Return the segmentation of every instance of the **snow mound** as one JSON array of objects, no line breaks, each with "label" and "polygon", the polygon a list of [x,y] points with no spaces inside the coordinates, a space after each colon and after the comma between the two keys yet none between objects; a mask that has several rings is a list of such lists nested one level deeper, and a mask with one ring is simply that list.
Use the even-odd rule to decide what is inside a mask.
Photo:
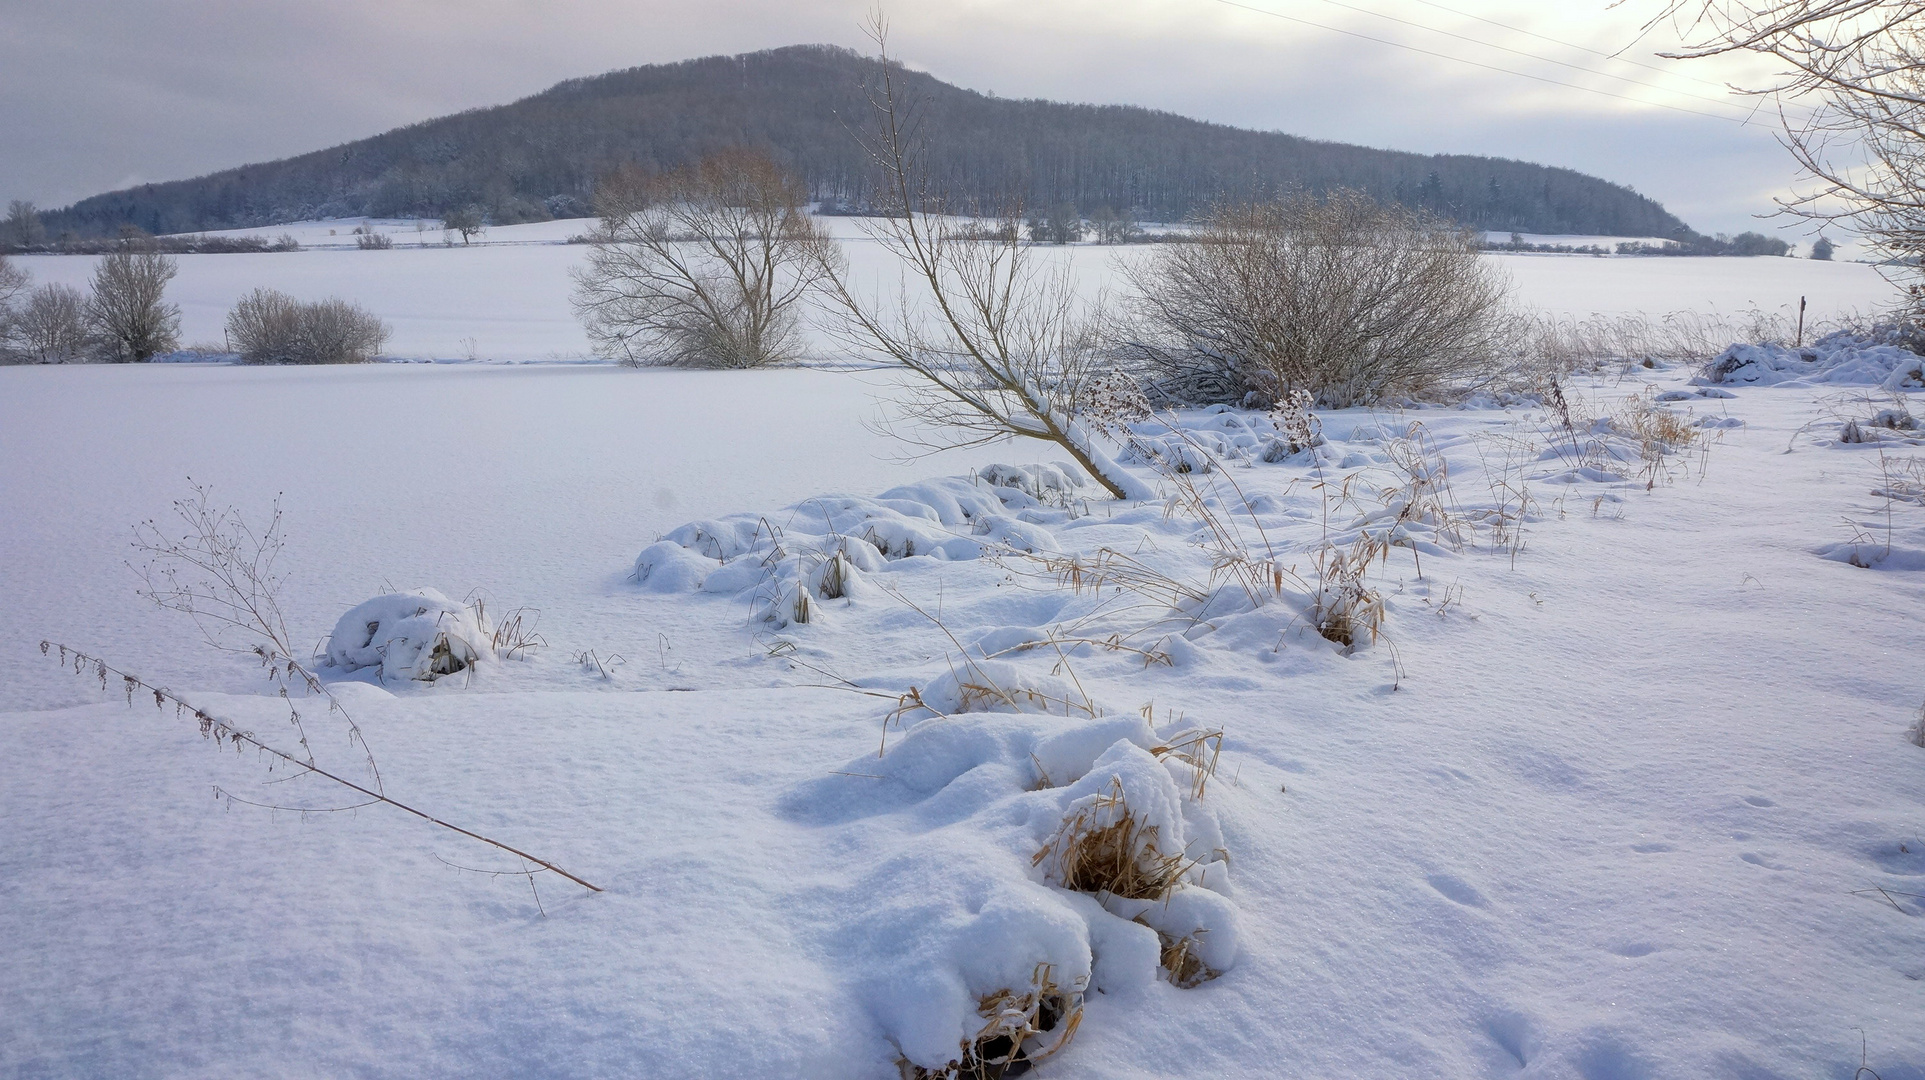
[{"label": "snow mound", "polygon": [[994,486],[1016,488],[1042,502],[1065,502],[1087,483],[1083,476],[1069,464],[1060,462],[1055,464],[1041,464],[1017,466],[992,464],[978,471],[978,478]]},{"label": "snow mound", "polygon": [[[938,677],[919,693],[924,707],[939,715],[981,712],[1031,712],[1070,716],[1100,714],[1102,709],[1086,697],[1071,681],[1057,676],[1027,671],[1002,660],[967,660]],[[999,651],[992,642],[984,652]]]},{"label": "snow mound", "polygon": [[488,654],[489,634],[472,607],[454,602],[434,589],[424,588],[376,597],[352,608],[339,619],[327,643],[326,665],[346,672],[373,668],[381,682],[428,681],[469,668]]},{"label": "snow mound", "polygon": [[1065,465],[994,465],[974,476],[936,479],[893,488],[875,497],[826,495],[806,500],[773,514],[747,513],[687,523],[667,533],[638,554],[632,575],[646,590],[667,593],[699,591],[747,598],[758,617],[779,627],[814,622],[825,600],[851,600],[865,591],[864,577],[903,560],[972,561],[998,549],[1040,554],[1059,550],[1050,530],[1027,518],[1063,513],[1048,509],[1050,503],[1063,503],[1085,481]]},{"label": "snow mound", "polygon": [[[1188,988],[1236,962],[1236,920],[1218,820],[1202,798],[1192,765],[1172,748],[1184,735],[1162,736],[1136,715],[1074,720],[1036,714],[940,716],[917,723],[881,757],[866,756],[839,773],[807,781],[782,798],[785,816],[805,824],[875,838],[879,818],[894,839],[847,894],[848,917],[825,946],[859,961],[866,1003],[909,1067],[935,1071],[966,1066],[993,1018],[991,1005],[1049,992],[1057,1002],[1049,1029],[1032,1035],[1037,1058],[1066,1042],[1087,992],[1117,997],[1139,994],[1161,981]],[[1131,855],[1143,861],[1165,885],[1155,897],[1118,895],[1080,889],[1075,831],[1086,825],[1114,826],[1126,817],[1133,823]]]},{"label": "snow mound", "polygon": [[1925,359],[1908,349],[1881,339],[1880,335],[1862,335],[1839,330],[1797,350],[1776,344],[1733,344],[1707,364],[1693,383],[1701,385],[1811,385],[1820,384],[1869,385],[1892,391],[1925,387]]}]

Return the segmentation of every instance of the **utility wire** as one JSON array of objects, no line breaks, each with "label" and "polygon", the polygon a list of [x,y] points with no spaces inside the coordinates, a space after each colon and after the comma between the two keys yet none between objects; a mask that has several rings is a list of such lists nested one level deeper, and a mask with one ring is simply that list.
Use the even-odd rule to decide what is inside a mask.
[{"label": "utility wire", "polygon": [[1752,120],[1726,114],[1716,114],[1684,106],[1645,100],[1628,95],[1502,67],[1444,53],[1405,43],[1241,3],[1236,0],[1214,0],[1214,2],[1237,9],[1389,46],[1490,71],[1630,102],[1749,126]]},{"label": "utility wire", "polygon": [[1682,73],[1674,69],[1623,57],[1618,53],[1608,52],[1542,34],[1458,9],[1430,0],[1414,0],[1424,6],[1561,46],[1615,61],[1632,65],[1720,89],[1729,89],[1725,84]]},{"label": "utility wire", "polygon": [[1316,0],[1322,3],[1445,37],[1594,75],[1659,91],[1697,99],[1725,107],[1739,107],[1732,102],[1692,91],[1672,88],[1576,63],[1556,59],[1551,57],[1439,28],[1369,9],[1339,0]]}]

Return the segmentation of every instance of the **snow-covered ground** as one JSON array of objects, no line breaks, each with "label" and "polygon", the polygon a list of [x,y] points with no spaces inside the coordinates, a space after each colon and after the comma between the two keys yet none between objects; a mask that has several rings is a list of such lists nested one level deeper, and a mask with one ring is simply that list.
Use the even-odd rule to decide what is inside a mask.
[{"label": "snow-covered ground", "polygon": [[[585,249],[562,242],[592,227],[585,218],[492,228],[470,246],[445,246],[439,229],[417,232],[413,221],[374,221],[374,227],[395,237],[391,250],[365,251],[354,249],[352,231],[363,222],[353,219],[234,231],[273,237],[289,231],[307,248],[294,253],[179,256],[179,272],[167,295],[183,309],[183,343],[220,347],[226,315],[238,298],[257,287],[273,287],[307,300],[336,295],[362,304],[393,326],[387,354],[419,360],[567,361],[585,359],[591,348],[569,306],[570,270],[581,262]],[[1795,318],[1801,296],[1813,322],[1881,309],[1893,303],[1898,293],[1868,264],[1777,258],[1631,258],[1491,253],[1487,255],[1510,276],[1519,305],[1563,316],[1642,314],[1657,317],[1682,310],[1736,319],[1752,308]],[[1145,256],[1151,248],[1080,245],[1045,249],[1046,259],[1068,260],[1077,279],[1092,295],[1102,289],[1119,290],[1118,264]],[[845,246],[856,269],[881,281],[886,269],[881,253],[862,237],[860,218],[821,218]],[[32,256],[15,259],[37,279],[86,286],[96,260],[69,256]],[[829,360],[838,355],[830,342],[816,334],[816,353]]]},{"label": "snow-covered ground", "polygon": [[[0,368],[0,593],[11,629],[0,666],[0,1074],[25,1077],[896,1076],[899,1053],[927,1064],[981,1026],[979,999],[1038,977],[1083,993],[1080,1028],[1036,1076],[1840,1077],[1866,1060],[1887,1080],[1925,1074],[1925,752],[1904,739],[1920,703],[1925,512],[1891,476],[1925,449],[1899,427],[1842,443],[1843,423],[1918,397],[1807,381],[1705,388],[1680,368],[1574,386],[1579,443],[1539,405],[1322,415],[1323,447],[1266,463],[1267,418],[1215,411],[1166,418],[1225,464],[1187,477],[1244,548],[1312,580],[1316,553],[1366,534],[1398,541],[1367,573],[1386,604],[1381,638],[1346,652],[1309,629],[1310,587],[1291,580],[1262,606],[1210,583],[1209,533],[1185,503],[1114,504],[972,480],[982,465],[1050,462],[1037,446],[989,447],[906,464],[864,426],[880,377],[810,370],[740,374],[458,365],[309,370],[196,367]],[[290,729],[257,664],[206,648],[187,621],[135,598],[128,529],[186,493],[189,475],[258,521],[277,492],[287,518],[284,603],[295,640],[319,643],[355,603],[417,586],[539,611],[546,649],[421,686],[332,671],[394,797],[557,862],[607,891],[461,871],[521,869],[487,848],[380,806],[304,817],[210,799],[210,787],[282,805],[331,797],[201,738],[192,720],[62,671],[41,636],[97,653],[275,742]],[[448,328],[547,285],[482,250],[184,258],[181,293],[214,298],[256,266],[353,290],[385,272],[390,319],[454,301]],[[1116,790],[1189,860],[1166,905],[1100,898],[1060,888],[1059,829]],[[1702,290],[1751,299],[1857,271],[1784,260],[1721,260]],[[1677,415],[1704,445],[1647,463],[1585,417]],[[1217,977],[1182,990],[1158,973],[1159,932],[1186,934]],[[1201,793],[1170,745],[1220,728],[1223,752]],[[325,706],[307,707],[316,754],[350,768],[356,755]],[[816,587],[839,550],[844,593],[793,619],[797,582]],[[1141,564],[1136,589],[1066,587],[1074,573]],[[1568,260],[1650,273],[1689,261]],[[1154,579],[1204,593],[1169,610]],[[1413,502],[1410,463],[1438,482]]]}]

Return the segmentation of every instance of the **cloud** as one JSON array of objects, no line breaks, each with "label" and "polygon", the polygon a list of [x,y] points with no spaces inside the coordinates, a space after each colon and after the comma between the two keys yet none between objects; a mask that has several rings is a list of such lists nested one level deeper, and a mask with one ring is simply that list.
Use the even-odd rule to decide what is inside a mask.
[{"label": "cloud", "polygon": [[[1769,128],[1651,107],[1488,69],[1494,67],[1715,113],[1718,79],[1760,75],[1730,66],[1654,73],[1447,12],[1428,0],[1249,0],[1249,5],[1460,58],[1455,61],[1263,15],[1220,0],[955,0],[891,4],[893,50],[941,78],[1005,96],[1144,105],[1229,124],[1418,152],[1491,154],[1575,168],[1637,187],[1704,230],[1740,231],[1796,178]],[[509,101],[564,79],[629,66],[814,41],[862,47],[867,0],[724,0],[696,5],[608,0],[339,0],[318,4],[261,4],[256,0],[100,1],[11,0],[0,12],[0,196],[58,205],[116,186],[127,175],[175,178],[316,149],[457,110]],[[1448,6],[1609,52],[1637,35],[1634,18],[1603,6],[1454,0]],[[1377,19],[1350,8],[1374,10],[1483,41],[1661,84],[1655,90]]]}]

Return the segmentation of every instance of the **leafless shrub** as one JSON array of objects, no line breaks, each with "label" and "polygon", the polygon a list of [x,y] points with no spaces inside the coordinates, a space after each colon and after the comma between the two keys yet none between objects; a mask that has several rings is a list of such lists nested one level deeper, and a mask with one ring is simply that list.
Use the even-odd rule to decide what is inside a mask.
[{"label": "leafless shrub", "polygon": [[392,249],[394,245],[392,237],[386,234],[380,233],[369,228],[364,231],[358,229],[356,239],[357,248],[361,250],[385,250]]},{"label": "leafless shrub", "polygon": [[359,363],[371,360],[391,333],[386,324],[357,305],[340,299],[331,298],[303,305],[298,362],[320,364]]},{"label": "leafless shrub", "polygon": [[10,261],[5,253],[0,253],[0,322],[4,322],[4,313],[10,309],[18,296],[28,288],[31,282],[31,276],[27,271]]},{"label": "leafless shrub", "polygon": [[1178,402],[1269,403],[1303,390],[1332,408],[1430,394],[1451,383],[1495,369],[1502,340],[1501,307],[1507,288],[1491,265],[1480,257],[1474,236],[1418,211],[1376,203],[1360,192],[1338,191],[1321,198],[1302,193],[1265,203],[1224,206],[1211,213],[1190,243],[1168,244],[1128,270],[1134,321],[1117,347],[1123,356],[1142,361],[1155,373],[1154,387]]},{"label": "leafless shrub", "polygon": [[116,362],[142,362],[177,345],[180,313],[177,306],[164,302],[165,287],[178,271],[175,259],[129,241],[101,258],[95,273],[89,305],[90,320],[107,359]]},{"label": "leafless shrub", "polygon": [[236,349],[246,363],[292,363],[298,353],[300,337],[301,303],[290,296],[276,290],[257,288],[239,299],[226,318],[226,331],[230,345]]},{"label": "leafless shrub", "polygon": [[34,363],[64,363],[84,358],[95,343],[88,323],[87,298],[80,290],[64,284],[50,283],[33,290],[12,323],[12,349],[24,360]]},{"label": "leafless shrub", "polygon": [[390,334],[385,323],[358,306],[336,298],[307,304],[274,290],[258,288],[240,299],[227,318],[226,327],[229,340],[246,363],[323,364],[368,362]]},{"label": "leafless shrub", "polygon": [[601,220],[585,265],[575,272],[574,306],[598,352],[626,363],[715,368],[751,368],[789,361],[798,355],[796,308],[815,285],[829,240],[806,213],[806,191],[765,154],[743,149],[718,152],[689,167],[656,175],[628,166],[603,179],[596,193]]},{"label": "leafless shrub", "polygon": [[878,198],[886,214],[864,220],[872,239],[898,261],[904,285],[888,302],[857,287],[837,249],[823,247],[823,270],[839,336],[848,344],[912,375],[909,395],[900,408],[941,446],[974,445],[1027,436],[1056,444],[1115,498],[1152,499],[1155,494],[1111,459],[1084,401],[1096,378],[1108,371],[1090,313],[1065,273],[1038,269],[1012,227],[1020,215],[1013,206],[988,217],[1012,223],[983,240],[962,225],[927,175],[914,104],[898,93],[895,65],[886,56],[886,27],[878,21],[871,30],[883,53],[871,98],[877,127],[865,142],[880,179]]}]

